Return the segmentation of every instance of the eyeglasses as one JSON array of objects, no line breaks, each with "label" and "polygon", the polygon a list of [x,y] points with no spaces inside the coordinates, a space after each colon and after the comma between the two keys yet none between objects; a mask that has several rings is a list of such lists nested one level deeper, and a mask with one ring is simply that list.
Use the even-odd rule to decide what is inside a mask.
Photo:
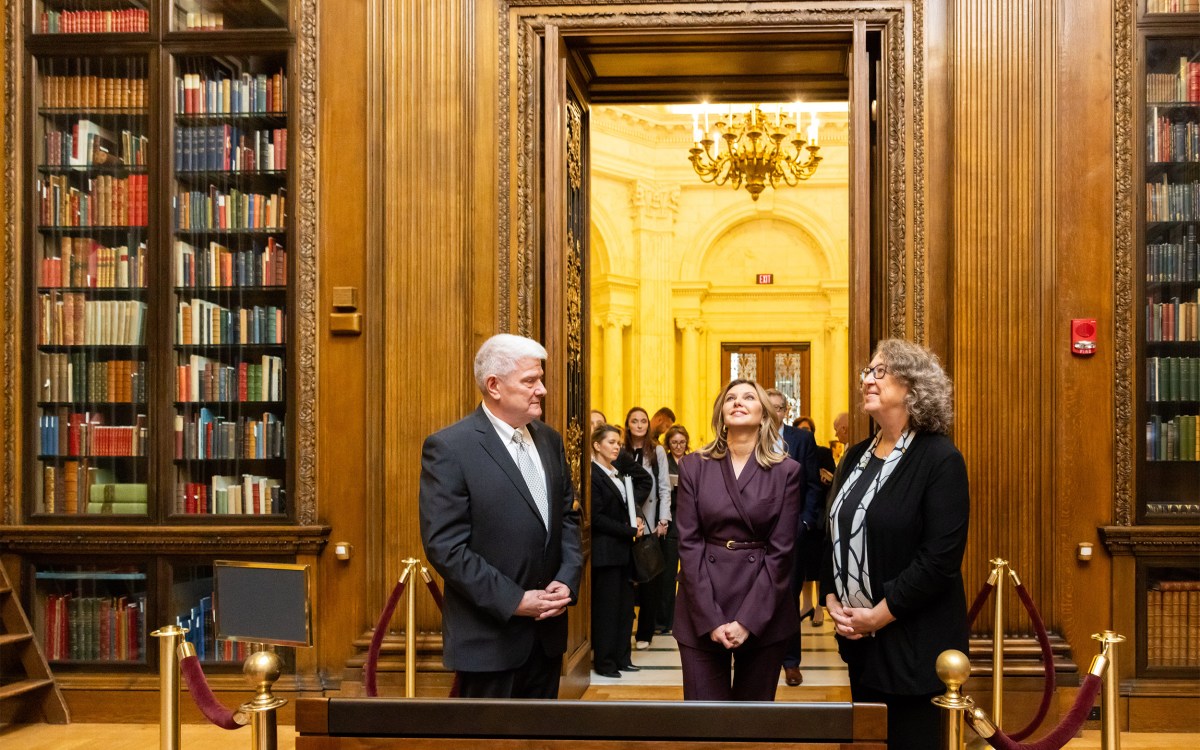
[{"label": "eyeglasses", "polygon": [[865,382],[868,376],[872,376],[876,380],[882,380],[886,375],[888,371],[888,366],[884,364],[880,364],[875,366],[870,366],[863,368],[860,372],[860,382]]}]

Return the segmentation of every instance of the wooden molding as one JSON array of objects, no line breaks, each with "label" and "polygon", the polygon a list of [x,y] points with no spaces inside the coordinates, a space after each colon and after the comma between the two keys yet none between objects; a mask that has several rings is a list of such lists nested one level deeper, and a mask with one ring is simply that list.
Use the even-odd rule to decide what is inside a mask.
[{"label": "wooden molding", "polygon": [[304,553],[318,554],[327,542],[329,531],[327,526],[302,526],[278,525],[213,527],[196,525],[172,527],[166,535],[162,526],[40,526],[23,525],[19,526],[0,526],[1,547],[5,553],[48,553],[72,555],[205,554],[215,553],[293,555]]},{"label": "wooden molding", "polygon": [[[598,30],[706,29],[791,26],[849,25],[857,21],[885,28],[888,79],[887,126],[888,137],[886,215],[887,335],[924,339],[926,310],[925,289],[925,123],[923,109],[925,105],[924,63],[924,30],[914,19],[924,19],[924,0],[874,3],[851,11],[842,7],[770,8],[723,8],[707,3],[669,10],[623,5],[619,12],[595,10],[596,6],[616,4],[597,0],[575,3],[579,8],[561,4],[548,13],[543,3],[535,9],[522,10],[524,3],[502,0],[510,22],[501,28],[500,52],[501,78],[498,107],[500,153],[509,155],[501,171],[498,213],[501,229],[497,263],[501,309],[512,313],[512,329],[523,335],[537,335],[537,277],[540,234],[536,220],[539,182],[541,38],[550,24],[567,34]],[[510,97],[516,98],[516,117],[509,117]],[[515,75],[508,77],[508,59],[515,57]],[[509,34],[515,31],[515,53],[511,52]],[[515,216],[516,229],[509,231],[510,216]],[[508,185],[516,183],[510,198]]]},{"label": "wooden molding", "polygon": [[1114,0],[1113,60],[1114,138],[1114,288],[1113,319],[1114,327],[1113,400],[1115,408],[1114,444],[1114,519],[1117,524],[1127,526],[1134,522],[1134,486],[1136,479],[1134,469],[1135,421],[1134,372],[1137,330],[1135,324],[1137,312],[1134,301],[1134,204],[1133,178],[1135,166],[1133,129],[1134,21],[1138,0]]}]

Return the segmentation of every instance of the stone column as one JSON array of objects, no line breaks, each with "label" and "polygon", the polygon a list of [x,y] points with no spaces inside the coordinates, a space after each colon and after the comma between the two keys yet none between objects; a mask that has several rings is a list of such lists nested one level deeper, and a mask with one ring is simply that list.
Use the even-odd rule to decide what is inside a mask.
[{"label": "stone column", "polygon": [[[826,413],[821,419],[823,431],[828,429],[827,435],[832,439],[832,423],[835,416],[843,411],[852,411],[858,405],[851,400],[856,397],[858,382],[852,374],[849,360],[848,322],[843,319],[826,320],[825,331],[827,357],[823,369],[823,375],[828,383],[827,402],[824,406]],[[864,366],[868,363],[853,363],[857,366]]]},{"label": "stone column", "polygon": [[623,328],[630,324],[630,320],[611,313],[605,315],[602,320],[603,336],[603,401],[600,407],[611,424],[616,424],[620,422],[624,412],[623,373]]},{"label": "stone column", "polygon": [[683,378],[680,396],[677,406],[677,420],[687,428],[692,439],[692,449],[696,448],[703,443],[702,437],[706,432],[709,419],[704,398],[700,391],[700,368],[701,333],[703,329],[703,321],[697,318],[677,318],[675,322],[682,333],[681,358],[683,368],[694,373],[692,376]]},{"label": "stone column", "polygon": [[632,366],[636,376],[629,406],[640,405],[651,413],[664,405],[679,409],[674,391],[674,332],[671,325],[671,291],[670,264],[674,240],[674,225],[678,214],[680,189],[677,185],[665,185],[649,182],[637,181],[631,186],[630,197],[633,232],[633,253],[639,265],[636,275],[641,279],[633,329],[635,345]]}]

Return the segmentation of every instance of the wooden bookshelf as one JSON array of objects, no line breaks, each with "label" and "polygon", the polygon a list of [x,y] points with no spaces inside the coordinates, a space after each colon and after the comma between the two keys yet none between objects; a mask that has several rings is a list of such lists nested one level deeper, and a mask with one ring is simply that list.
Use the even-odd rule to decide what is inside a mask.
[{"label": "wooden bookshelf", "polygon": [[[1200,555],[1200,169],[1200,6],[1193,0],[1138,0],[1132,30],[1132,138],[1133,226],[1132,303],[1134,426],[1132,503],[1124,523],[1102,529],[1106,546],[1114,556],[1114,628],[1131,639],[1121,664],[1122,694],[1129,702],[1130,730],[1171,729],[1200,695]],[[1147,716],[1159,717],[1144,726],[1139,723]]]},{"label": "wooden bookshelf", "polygon": [[[57,668],[91,681],[111,673],[153,673],[158,651],[148,631],[177,622],[194,629],[208,661],[234,668],[239,647],[217,642],[211,631],[211,569],[214,559],[315,562],[328,530],[314,524],[310,477],[302,503],[297,492],[301,439],[294,423],[299,389],[297,299],[306,298],[294,260],[301,237],[298,179],[300,109],[296,3],[283,0],[243,3],[214,0],[36,0],[28,5],[17,53],[26,74],[15,107],[22,132],[19,175],[23,284],[21,360],[28,374],[23,380],[20,500],[0,543],[0,552],[20,558],[22,595]],[[289,666],[315,675],[312,658],[288,656]]]}]

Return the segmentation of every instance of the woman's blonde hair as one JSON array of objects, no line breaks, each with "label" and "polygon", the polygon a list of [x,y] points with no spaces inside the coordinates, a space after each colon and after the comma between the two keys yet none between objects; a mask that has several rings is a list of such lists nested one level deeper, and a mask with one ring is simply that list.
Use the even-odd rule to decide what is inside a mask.
[{"label": "woman's blonde hair", "polygon": [[740,378],[733,380],[725,386],[715,399],[713,410],[712,427],[716,438],[698,451],[704,458],[723,459],[728,452],[727,431],[723,416],[723,405],[730,390],[738,385],[747,384],[753,387],[762,408],[762,419],[758,432],[754,454],[756,462],[764,469],[783,461],[788,455],[779,449],[782,439],[766,391],[754,380]]}]

